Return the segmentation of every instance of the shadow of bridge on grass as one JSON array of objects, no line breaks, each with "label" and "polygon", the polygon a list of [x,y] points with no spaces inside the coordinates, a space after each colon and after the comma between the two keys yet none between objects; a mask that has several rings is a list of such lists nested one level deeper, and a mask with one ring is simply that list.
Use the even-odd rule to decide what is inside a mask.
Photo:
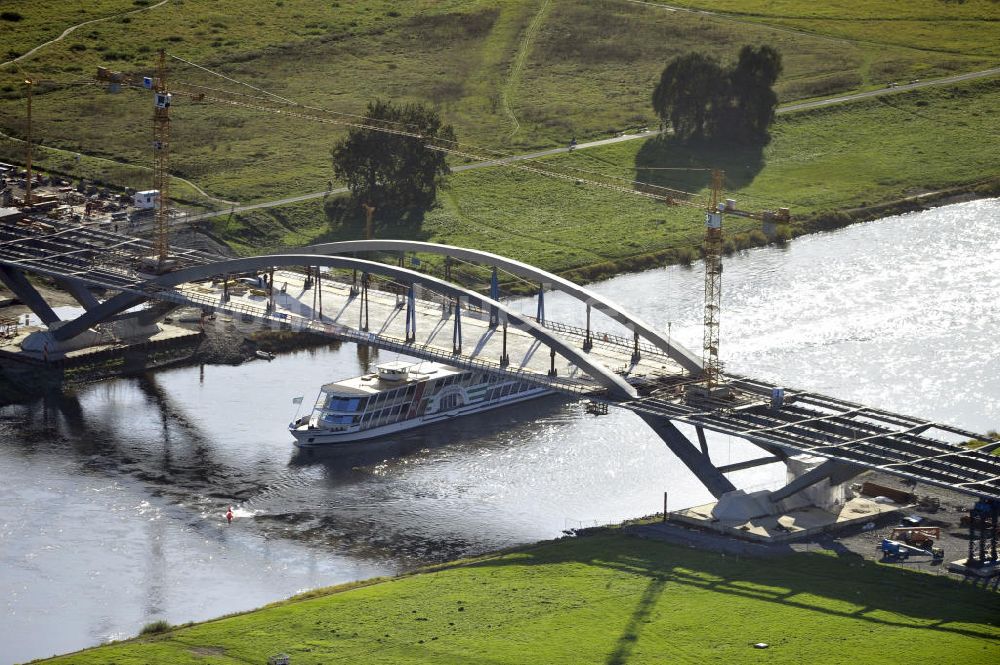
[{"label": "shadow of bridge on grass", "polygon": [[[702,590],[735,598],[762,601],[786,609],[863,622],[883,628],[906,628],[987,640],[991,648],[1000,646],[1000,629],[994,625],[999,600],[994,593],[962,584],[959,580],[880,565],[848,551],[797,553],[767,558],[747,558],[618,535],[600,535],[545,543],[520,553],[516,558],[502,558],[474,563],[471,567],[526,566],[578,563],[603,568],[646,579],[633,609],[614,614],[610,601],[623,596],[620,581],[608,580],[607,591],[594,585],[589,602],[602,602],[606,625],[625,624],[605,662],[610,665],[627,662],[643,629],[656,614],[661,597],[679,603],[670,587]],[[795,623],[775,624],[772,631],[796,631]]]}]

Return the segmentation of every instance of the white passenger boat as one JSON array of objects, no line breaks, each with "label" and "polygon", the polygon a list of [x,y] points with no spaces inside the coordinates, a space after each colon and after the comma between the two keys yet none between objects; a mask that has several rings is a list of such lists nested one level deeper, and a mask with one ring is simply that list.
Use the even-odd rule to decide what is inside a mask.
[{"label": "white passenger boat", "polygon": [[493,375],[479,370],[466,370],[434,363],[410,363],[397,361],[378,365],[377,372],[329,384],[323,386],[312,412],[291,423],[289,429],[298,446],[305,447],[352,442],[383,436],[461,416],[477,413],[549,394],[551,390],[511,377]]}]

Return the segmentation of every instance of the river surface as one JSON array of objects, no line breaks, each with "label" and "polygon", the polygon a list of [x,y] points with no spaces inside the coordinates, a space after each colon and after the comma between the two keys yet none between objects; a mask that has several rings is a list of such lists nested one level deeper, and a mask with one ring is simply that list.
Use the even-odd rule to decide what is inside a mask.
[{"label": "river surface", "polygon": [[[296,452],[284,427],[296,413],[291,398],[302,395],[310,405],[321,383],[361,374],[370,362],[352,345],[344,344],[237,366],[186,367],[92,385],[0,412],[0,664],[27,660],[136,634],[144,624],[160,618],[175,624],[248,609],[312,588],[406,570],[422,564],[558,536],[566,529],[662,511],[665,491],[671,509],[704,503],[711,497],[636,416],[618,410],[600,418],[584,414],[581,407],[554,397],[416,432],[359,453]],[[786,247],[751,250],[725,259],[721,354],[727,370],[983,431],[1000,425],[1000,199],[948,206],[798,239]],[[619,277],[593,286],[694,350],[700,349],[703,279],[699,264]],[[732,474],[737,485],[753,490],[782,482],[783,469],[773,465]],[[754,448],[728,437],[710,439],[713,458],[725,464],[755,456]],[[549,319],[583,323],[583,306],[551,294],[545,301]],[[231,526],[223,518],[229,504],[237,515]],[[383,352],[376,361],[397,359]]]}]

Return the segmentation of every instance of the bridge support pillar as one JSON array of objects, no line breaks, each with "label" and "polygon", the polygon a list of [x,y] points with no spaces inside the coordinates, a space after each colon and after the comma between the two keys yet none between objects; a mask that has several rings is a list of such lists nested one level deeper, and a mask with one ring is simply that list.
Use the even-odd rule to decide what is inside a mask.
[{"label": "bridge support pillar", "polygon": [[68,340],[81,334],[93,326],[105,321],[113,316],[148,300],[148,297],[126,292],[123,292],[105,301],[76,318],[63,324],[52,330],[52,335],[55,340],[60,342]]},{"label": "bridge support pillar", "polygon": [[700,447],[703,455],[707,458],[709,457],[709,453],[707,443],[703,427],[697,426],[695,428]]},{"label": "bridge support pillar", "polygon": [[502,339],[502,351],[500,359],[500,363],[501,367],[507,367],[509,364],[509,357],[507,351],[507,320],[505,316],[502,325],[503,332]]},{"label": "bridge support pillar", "polygon": [[[496,267],[493,267],[491,275],[490,292],[490,300],[499,301],[499,295],[498,272]],[[490,311],[489,328],[496,328],[499,322],[499,312],[496,306],[490,305]]]},{"label": "bridge support pillar", "polygon": [[56,282],[63,288],[82,306],[88,310],[96,306],[100,303],[95,296],[87,289],[85,285],[76,280],[68,278],[56,279]]},{"label": "bridge support pillar", "polygon": [[538,295],[537,314],[536,318],[539,324],[544,325],[545,319],[544,296],[544,285],[540,285]]},{"label": "bridge support pillar", "polygon": [[461,310],[459,298],[455,298],[454,307],[454,318],[453,341],[453,354],[461,354],[462,350]]},{"label": "bridge support pillar", "polygon": [[803,491],[824,480],[829,480],[831,485],[837,485],[848,481],[863,472],[864,468],[847,464],[833,460],[827,460],[814,468],[800,475],[784,486],[769,493],[768,498],[773,503],[777,503]]},{"label": "bridge support pillar", "polygon": [[319,320],[323,322],[323,309],[322,290],[321,271],[319,265],[316,268],[316,290],[318,301],[318,308]]},{"label": "bridge support pillar", "polygon": [[369,328],[369,318],[368,295],[369,276],[367,272],[363,272],[361,280],[360,311],[359,312],[359,326],[361,331],[368,332]]},{"label": "bridge support pillar", "polygon": [[665,418],[640,413],[639,415],[664,442],[674,455],[678,457],[698,478],[707,489],[718,499],[725,494],[736,490],[735,486],[713,465],[708,456],[698,451],[695,447],[676,427],[671,421]]},{"label": "bridge support pillar", "polygon": [[272,313],[275,309],[274,286],[274,268],[269,268],[267,288],[268,299],[268,311]]},{"label": "bridge support pillar", "polygon": [[35,288],[27,279],[21,271],[10,267],[0,266],[0,280],[47,326],[60,320],[58,316]]},{"label": "bridge support pillar", "polygon": [[414,288],[412,284],[407,288],[406,303],[406,342],[413,342],[416,338],[416,326],[415,303]]}]

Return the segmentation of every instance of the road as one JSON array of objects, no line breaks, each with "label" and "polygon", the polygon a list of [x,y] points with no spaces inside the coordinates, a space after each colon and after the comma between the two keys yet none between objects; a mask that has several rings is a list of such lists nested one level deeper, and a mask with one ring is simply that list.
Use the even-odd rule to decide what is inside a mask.
[{"label": "road", "polygon": [[[804,102],[795,103],[781,106],[776,111],[779,115],[855,101],[862,99],[896,94],[921,88],[951,84],[964,81],[1000,75],[1000,67],[935,79],[913,82],[892,87]],[[230,208],[186,217],[184,221],[197,221],[231,213],[236,213],[281,206],[347,192],[347,188],[337,188],[330,190],[299,195],[254,204],[236,205]],[[558,147],[529,153],[461,165],[452,168],[453,173],[537,159],[571,151],[569,147]],[[648,138],[661,132],[657,130],[650,130],[582,143],[576,145],[575,150],[583,150],[627,141]]]},{"label": "road", "polygon": [[795,103],[782,106],[777,110],[777,114],[782,114],[848,102],[866,98],[890,95],[926,87],[946,85],[964,81],[993,76],[1000,74],[1000,66],[990,69],[923,81],[916,81],[905,84],[901,84],[891,88],[883,88],[875,90],[807,102]]}]

